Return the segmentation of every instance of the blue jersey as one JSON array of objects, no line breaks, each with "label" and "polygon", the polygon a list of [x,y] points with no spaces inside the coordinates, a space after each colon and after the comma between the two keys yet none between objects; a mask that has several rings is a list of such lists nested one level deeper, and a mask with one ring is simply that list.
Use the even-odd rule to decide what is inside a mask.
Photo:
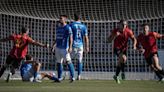
[{"label": "blue jersey", "polygon": [[32,68],[32,64],[30,62],[29,64],[23,63],[21,66],[20,70],[21,74],[22,77],[25,73],[26,73]]},{"label": "blue jersey", "polygon": [[83,37],[88,35],[87,28],[85,25],[80,22],[74,22],[70,24],[71,28],[72,28],[73,36],[73,47],[75,47],[80,48],[78,47],[83,47],[83,42],[84,44]]},{"label": "blue jersey", "polygon": [[69,39],[72,34],[72,30],[70,26],[68,25],[64,25],[66,26],[61,26],[57,27],[56,36],[56,47],[60,48],[61,49],[67,49],[69,46]]}]

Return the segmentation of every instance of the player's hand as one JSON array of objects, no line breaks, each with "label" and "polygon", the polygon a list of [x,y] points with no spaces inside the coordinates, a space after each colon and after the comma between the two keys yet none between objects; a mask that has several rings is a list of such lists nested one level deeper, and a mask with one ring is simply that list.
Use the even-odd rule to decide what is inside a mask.
[{"label": "player's hand", "polygon": [[138,48],[135,46],[133,46],[133,50],[136,50]]},{"label": "player's hand", "polygon": [[49,44],[45,44],[44,47],[49,48]]},{"label": "player's hand", "polygon": [[68,52],[71,53],[72,52],[72,48],[68,48]]},{"label": "player's hand", "polygon": [[55,47],[52,47],[51,50],[52,53],[55,52]]},{"label": "player's hand", "polygon": [[120,34],[120,32],[116,32],[116,36],[119,36]]},{"label": "player's hand", "polygon": [[85,50],[86,53],[90,52],[89,51],[89,47],[86,47]]}]

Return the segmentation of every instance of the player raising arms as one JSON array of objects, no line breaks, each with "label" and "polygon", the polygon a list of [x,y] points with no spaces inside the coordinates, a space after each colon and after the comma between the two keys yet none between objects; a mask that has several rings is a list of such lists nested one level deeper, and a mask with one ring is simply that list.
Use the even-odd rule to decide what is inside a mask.
[{"label": "player raising arms", "polygon": [[70,72],[71,80],[70,82],[73,82],[75,80],[74,75],[74,66],[71,60],[70,54],[72,51],[72,42],[73,44],[72,32],[71,27],[66,23],[67,17],[66,15],[60,15],[60,23],[57,28],[56,33],[56,40],[54,44],[53,43],[53,47],[52,51],[56,50],[55,51],[55,55],[57,62],[56,60],[57,64],[57,69],[59,82],[64,79],[62,77],[63,65],[63,61],[66,61],[67,65],[68,63],[68,68]]},{"label": "player raising arms", "polygon": [[[70,25],[72,29],[73,35],[73,48],[72,57],[77,57],[78,61],[77,67],[78,69],[78,73],[77,80],[80,80],[83,64],[82,65],[83,53],[83,48],[85,48],[85,50],[86,54],[89,50],[89,42],[87,29],[85,25],[81,23],[80,18],[81,17],[80,14],[76,13],[75,15],[74,13],[74,18],[75,22],[71,23]],[[84,43],[85,41],[85,45],[84,47]]]},{"label": "player raising arms", "polygon": [[133,49],[136,49],[136,44],[137,42],[135,37],[131,29],[129,29],[127,25],[127,21],[123,20],[121,20],[118,25],[118,28],[114,29],[111,34],[111,35],[108,36],[107,41],[107,42],[111,43],[113,39],[114,41],[114,52],[117,56],[118,58],[118,62],[116,70],[116,73],[113,78],[114,78],[114,81],[115,79],[117,83],[120,84],[119,75],[120,71],[122,71],[121,77],[123,78],[121,79],[125,79],[125,76],[124,69],[127,58],[126,54],[128,39],[131,38],[133,42]]},{"label": "player raising arms", "polygon": [[142,53],[143,53],[145,58],[148,65],[152,68],[159,79],[159,81],[163,81],[164,71],[160,65],[159,63],[158,54],[158,48],[156,42],[156,40],[160,38],[164,38],[164,35],[160,34],[156,32],[150,32],[149,30],[149,26],[148,24],[144,24],[143,27],[143,32],[139,34],[139,36],[137,38],[137,49]]},{"label": "player raising arms", "polygon": [[50,79],[51,80],[57,80],[56,76],[52,73],[53,74],[49,73],[39,73],[41,65],[42,64],[37,61],[33,60],[33,57],[30,55],[26,55],[26,59],[25,62],[22,63],[20,70],[21,75],[22,79],[22,81],[29,82],[29,81],[32,82],[41,82],[42,79],[46,77]]},{"label": "player raising arms", "polygon": [[11,69],[9,74],[6,81],[8,82],[10,77],[10,75],[16,74],[15,73],[15,69],[18,68],[19,68],[21,62],[25,57],[27,53],[28,49],[28,44],[31,44],[43,47],[48,47],[48,45],[40,43],[34,40],[28,36],[29,30],[29,28],[23,27],[22,26],[21,33],[22,34],[13,34],[6,38],[2,39],[0,39],[0,42],[12,41],[14,45],[11,51],[10,50],[10,54],[7,57],[5,65],[0,69],[0,77],[1,77],[6,69],[7,68],[11,65]]}]

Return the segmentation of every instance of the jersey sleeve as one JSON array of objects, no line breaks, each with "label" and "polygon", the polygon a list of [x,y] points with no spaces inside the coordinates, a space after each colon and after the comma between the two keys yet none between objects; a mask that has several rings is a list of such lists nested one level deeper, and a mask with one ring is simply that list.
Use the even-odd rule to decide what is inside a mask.
[{"label": "jersey sleeve", "polygon": [[33,43],[35,41],[30,37],[27,38],[27,39],[29,43]]},{"label": "jersey sleeve", "polygon": [[71,35],[73,34],[72,31],[71,27],[69,25],[68,30],[68,34]]},{"label": "jersey sleeve", "polygon": [[134,34],[132,30],[129,30],[128,35],[130,38],[133,38]]},{"label": "jersey sleeve", "polygon": [[153,34],[155,38],[156,39],[163,37],[160,35],[162,34],[156,33],[158,32],[153,32]]},{"label": "jersey sleeve", "polygon": [[9,36],[9,40],[14,40],[15,38],[15,34],[13,34]]},{"label": "jersey sleeve", "polygon": [[84,36],[88,36],[88,30],[86,26],[84,24]]}]

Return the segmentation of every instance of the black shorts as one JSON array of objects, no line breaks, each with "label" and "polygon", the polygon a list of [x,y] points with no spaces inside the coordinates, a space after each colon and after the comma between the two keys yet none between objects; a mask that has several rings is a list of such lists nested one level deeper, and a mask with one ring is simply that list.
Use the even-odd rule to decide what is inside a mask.
[{"label": "black shorts", "polygon": [[158,52],[153,52],[155,53],[151,53],[147,59],[146,57],[146,61],[149,66],[153,64],[153,60],[152,59],[155,54],[157,54],[158,57]]},{"label": "black shorts", "polygon": [[17,67],[18,69],[20,65],[22,60],[24,59],[22,58],[18,59],[13,57],[9,55],[8,55],[6,60],[6,64],[11,66],[16,69]]},{"label": "black shorts", "polygon": [[121,54],[127,55],[127,54],[126,50],[122,51],[121,49],[114,48],[114,54],[118,56]]}]

